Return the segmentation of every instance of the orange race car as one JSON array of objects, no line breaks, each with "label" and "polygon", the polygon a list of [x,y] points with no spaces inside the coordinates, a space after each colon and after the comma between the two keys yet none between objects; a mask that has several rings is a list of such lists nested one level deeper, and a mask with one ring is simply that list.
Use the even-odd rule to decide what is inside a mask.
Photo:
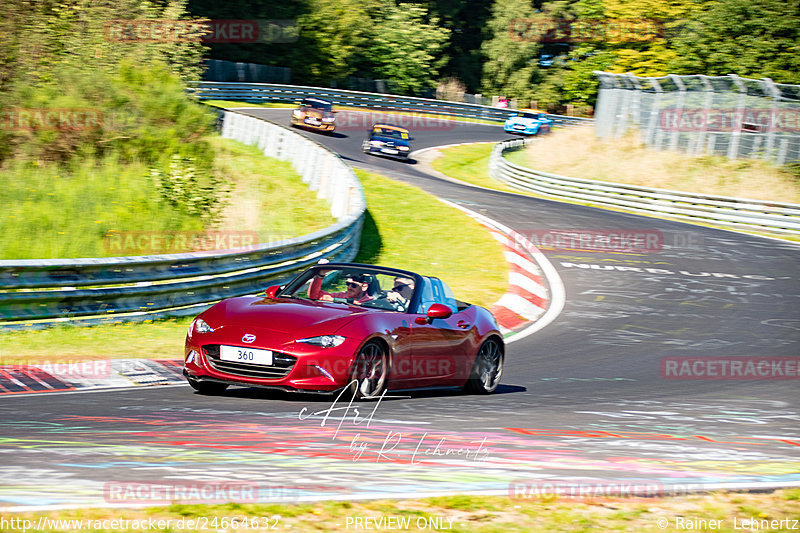
[{"label": "orange race car", "polygon": [[334,131],[335,127],[335,112],[332,108],[332,103],[326,100],[315,98],[305,98],[298,103],[298,108],[293,111],[291,119],[292,126],[302,127],[319,130],[330,133]]}]

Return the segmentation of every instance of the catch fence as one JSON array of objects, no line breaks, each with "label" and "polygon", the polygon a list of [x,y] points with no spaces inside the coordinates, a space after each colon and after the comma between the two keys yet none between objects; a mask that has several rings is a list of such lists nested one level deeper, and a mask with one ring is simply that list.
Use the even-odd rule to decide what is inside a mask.
[{"label": "catch fence", "polygon": [[780,165],[800,160],[800,85],[779,84],[767,79],[758,80],[742,78],[736,75],[716,76],[693,75],[689,76],[638,77],[633,75],[595,72],[601,82],[595,114],[595,131],[600,138],[619,138],[631,129],[638,129],[645,144],[658,149],[680,150],[692,155],[718,154],[733,158],[752,158],[768,160]]}]

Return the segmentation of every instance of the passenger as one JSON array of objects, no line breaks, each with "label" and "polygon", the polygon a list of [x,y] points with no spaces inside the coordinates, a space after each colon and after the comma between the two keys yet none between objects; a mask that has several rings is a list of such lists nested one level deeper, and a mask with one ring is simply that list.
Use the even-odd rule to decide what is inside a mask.
[{"label": "passenger", "polygon": [[326,301],[332,301],[336,298],[343,298],[349,300],[356,304],[361,304],[374,298],[368,294],[371,276],[367,274],[354,274],[347,277],[346,282],[346,291],[335,293],[329,293],[321,289],[324,273],[318,273],[314,278],[308,289],[308,296],[312,299]]},{"label": "passenger", "polygon": [[393,287],[387,294],[386,299],[398,305],[398,310],[406,311],[408,307],[415,286],[413,278],[401,277],[395,277]]}]

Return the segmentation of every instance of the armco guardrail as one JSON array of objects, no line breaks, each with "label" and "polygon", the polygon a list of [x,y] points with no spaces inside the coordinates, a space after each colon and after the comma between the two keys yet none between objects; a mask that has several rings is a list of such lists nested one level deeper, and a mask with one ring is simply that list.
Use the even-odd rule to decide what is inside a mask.
[{"label": "armco guardrail", "polygon": [[366,205],[361,185],[352,170],[335,154],[316,143],[284,127],[260,119],[226,111],[223,117],[222,136],[259,146],[266,155],[289,161],[318,196],[330,200],[331,214],[339,220],[330,227],[305,236],[251,247],[223,251],[146,256],[70,259],[0,261],[0,328],[10,329],[70,322],[86,325],[115,320],[139,320],[164,316],[193,314],[222,298],[263,291],[268,285],[281,282],[322,258],[338,261],[350,261],[357,253]]},{"label": "armco guardrail", "polygon": [[800,234],[800,205],[729,197],[689,193],[630,185],[616,184],[594,180],[566,177],[539,171],[513,164],[503,157],[503,153],[508,150],[518,149],[525,144],[525,140],[517,139],[496,144],[490,157],[490,175],[494,178],[516,188],[555,198],[583,201],[599,205],[616,207],[640,213],[664,215],[679,219],[742,228],[789,234]]},{"label": "armco guardrail", "polygon": [[[515,113],[515,110],[480,105],[386,94],[372,93],[314,87],[271,84],[221,82],[198,82],[191,84],[190,93],[202,100],[225,100],[255,102],[293,102],[306,97],[316,97],[330,100],[333,104],[341,106],[361,107],[371,109],[424,113],[495,122],[502,122]],[[592,123],[593,119],[555,115],[547,115],[558,124],[585,124]]]}]

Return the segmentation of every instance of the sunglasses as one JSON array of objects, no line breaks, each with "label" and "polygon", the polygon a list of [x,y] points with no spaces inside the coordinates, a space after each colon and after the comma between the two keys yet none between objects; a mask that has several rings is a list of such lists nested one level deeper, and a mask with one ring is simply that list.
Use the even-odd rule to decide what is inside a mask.
[{"label": "sunglasses", "polygon": [[409,286],[407,285],[409,284],[398,284],[394,286],[392,290],[397,291],[401,291]]},{"label": "sunglasses", "polygon": [[352,288],[358,287],[362,285],[361,283],[351,281],[347,281],[346,284],[347,287]]}]

